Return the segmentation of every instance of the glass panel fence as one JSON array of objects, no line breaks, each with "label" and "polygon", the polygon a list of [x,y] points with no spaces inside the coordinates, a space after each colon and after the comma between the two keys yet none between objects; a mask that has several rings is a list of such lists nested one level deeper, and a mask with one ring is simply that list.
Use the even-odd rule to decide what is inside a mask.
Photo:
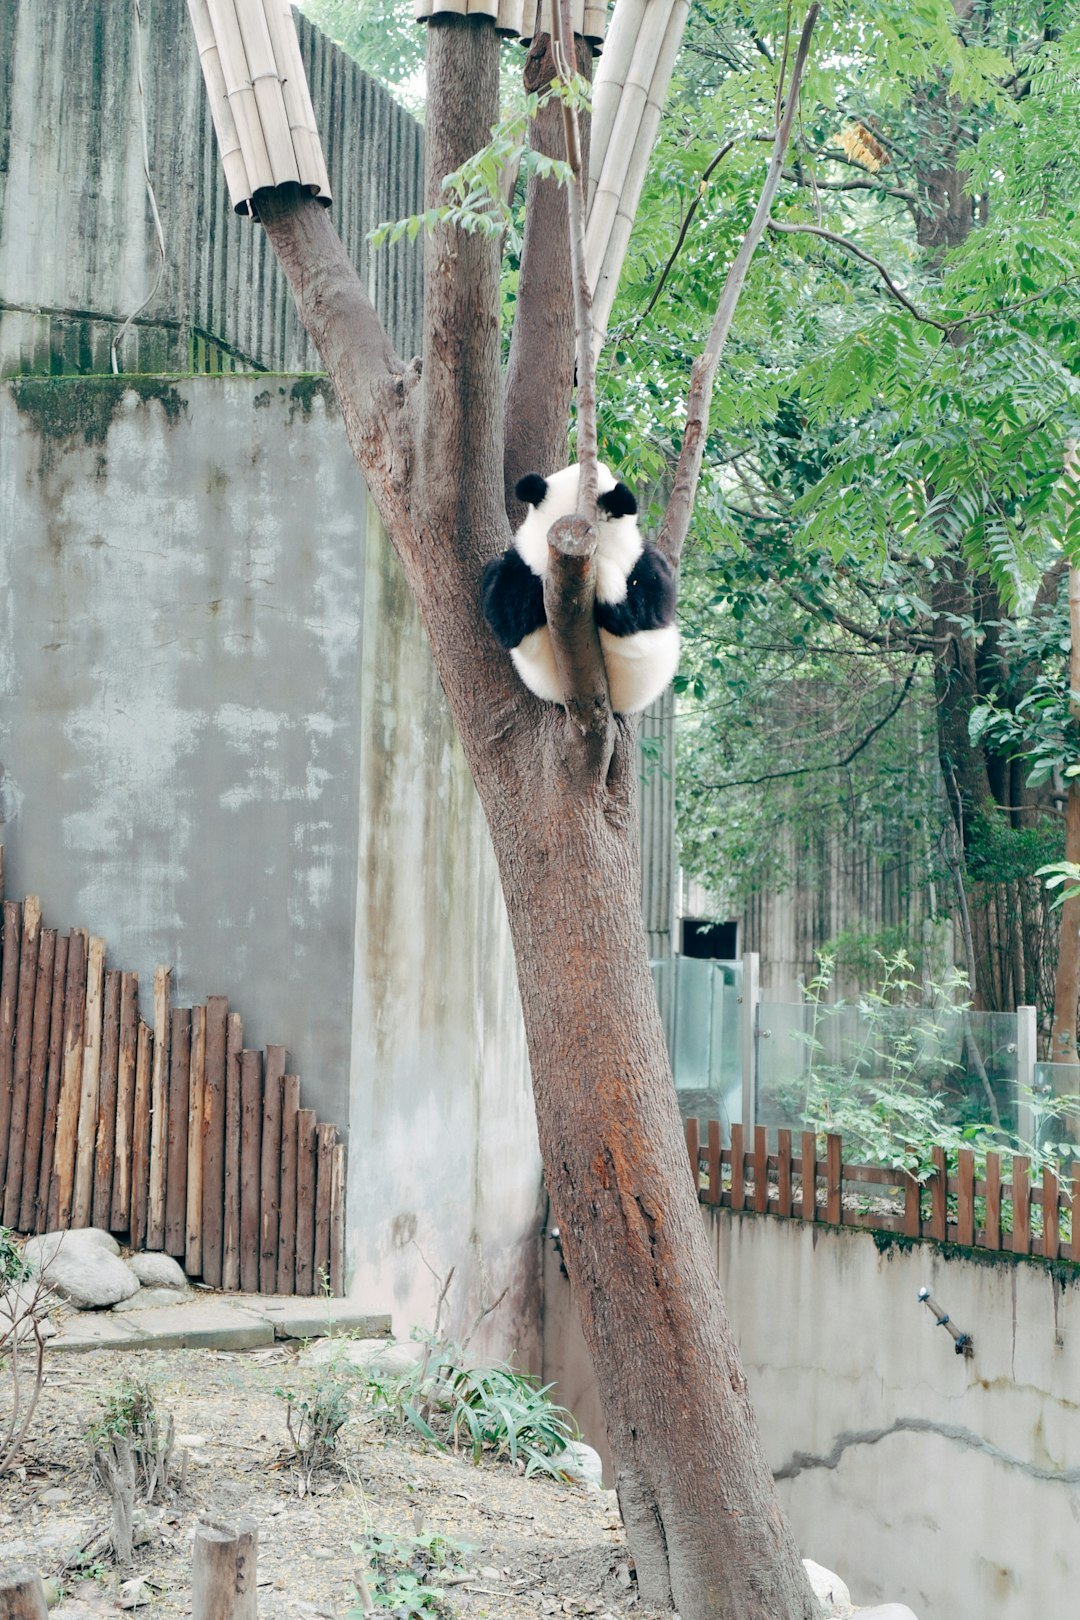
[{"label": "glass panel fence", "polygon": [[718,1118],[723,1123],[725,1142],[730,1138],[730,1124],[741,1119],[742,1093],[742,964],[682,957],[652,963],[653,976],[669,1046],[676,1089],[683,1117]]},{"label": "glass panel fence", "polygon": [[835,1128],[845,1136],[845,1156],[855,1160],[861,1152],[875,1160],[883,1141],[910,1133],[913,1140],[932,1138],[935,1124],[961,1128],[982,1121],[1017,1130],[1020,1102],[1017,1084],[1017,1021],[1014,1014],[876,1005],[872,1003],[822,1005],[762,1001],[759,1005],[756,1048],[757,1060],[758,1123],[768,1125],[772,1145],[778,1129]]}]

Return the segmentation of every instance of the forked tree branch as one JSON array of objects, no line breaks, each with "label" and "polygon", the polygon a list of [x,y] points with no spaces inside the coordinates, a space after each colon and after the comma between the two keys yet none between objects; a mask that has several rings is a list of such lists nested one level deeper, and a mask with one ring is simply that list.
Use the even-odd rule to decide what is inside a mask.
[{"label": "forked tree branch", "polygon": [[948,324],[926,315],[905,295],[892,279],[887,269],[883,263],[847,237],[823,227],[801,222],[785,222],[769,219],[767,228],[774,233],[805,234],[817,237],[845,250],[871,266],[878,274],[891,297],[911,314],[917,321],[934,327],[943,332],[951,330]]},{"label": "forked tree branch", "polygon": [[[257,216],[285,274],[301,321],[320,355],[340,402],[349,442],[384,521],[393,530],[404,502],[411,457],[404,405],[414,375],[395,351],[376,310],[331,221],[327,210],[298,185],[290,185],[260,192],[256,198]],[[396,455],[387,456],[387,442],[396,443]]]},{"label": "forked tree branch", "polygon": [[[595,365],[592,337],[592,299],[585,266],[585,208],[583,163],[576,110],[564,100],[563,113],[566,156],[572,174],[568,188],[568,227],[576,335],[577,373],[577,458],[580,469],[577,516],[558,520],[548,533],[550,564],[544,587],[545,610],[554,658],[569,719],[577,732],[594,743],[608,739],[611,719],[606,675],[594,615],[598,485]],[[570,71],[564,43],[571,38],[568,0],[552,4],[552,45],[557,71],[565,87],[569,85]]]},{"label": "forked tree branch", "polygon": [[793,64],[782,116],[775,134],[769,166],[755,214],[728,273],[704,350],[692,367],[683,442],[670,497],[657,545],[673,566],[677,566],[689,526],[702,463],[713,384],[743,286],[756,248],[768,224],[771,208],[781,180],[812,35],[820,9],[815,0],[807,14]]}]

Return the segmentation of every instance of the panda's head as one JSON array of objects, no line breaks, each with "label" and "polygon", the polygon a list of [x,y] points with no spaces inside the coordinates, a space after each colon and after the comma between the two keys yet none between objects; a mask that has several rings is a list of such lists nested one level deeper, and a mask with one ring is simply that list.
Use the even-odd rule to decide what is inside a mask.
[{"label": "panda's head", "polygon": [[[533,572],[543,577],[549,561],[547,534],[554,521],[577,511],[579,467],[574,464],[545,478],[535,473],[525,475],[515,485],[515,495],[531,508],[514,536],[515,547]],[[634,495],[627,485],[617,480],[603,463],[598,463],[598,509],[599,531],[598,553],[616,560],[621,568],[625,557],[625,574],[629,573],[642,548],[636,517],[638,508]]]}]

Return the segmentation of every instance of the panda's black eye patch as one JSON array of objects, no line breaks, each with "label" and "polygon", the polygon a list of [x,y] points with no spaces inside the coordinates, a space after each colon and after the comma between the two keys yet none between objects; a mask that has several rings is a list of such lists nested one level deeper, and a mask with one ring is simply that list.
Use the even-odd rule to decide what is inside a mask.
[{"label": "panda's black eye patch", "polygon": [[543,501],[547,492],[547,482],[542,476],[536,473],[530,473],[520,478],[515,485],[515,494],[518,499],[537,508]]},{"label": "panda's black eye patch", "polygon": [[635,515],[639,509],[633,492],[623,483],[619,482],[612,489],[598,496],[598,507],[611,517],[619,517]]}]

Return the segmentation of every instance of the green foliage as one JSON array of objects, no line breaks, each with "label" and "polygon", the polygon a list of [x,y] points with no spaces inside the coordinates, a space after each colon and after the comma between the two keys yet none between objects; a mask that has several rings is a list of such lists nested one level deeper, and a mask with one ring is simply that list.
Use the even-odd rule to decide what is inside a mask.
[{"label": "green foliage", "polygon": [[129,1448],[140,1491],[146,1502],[160,1501],[169,1484],[175,1461],[175,1424],[172,1415],[159,1407],[152,1387],[148,1383],[127,1379],[108,1397],[101,1417],[86,1430],[86,1440],[96,1467],[102,1472],[101,1456],[105,1454]]},{"label": "green foliage", "polygon": [[361,1597],[362,1606],[349,1610],[349,1620],[360,1620],[373,1609],[387,1611],[397,1620],[423,1620],[427,1617],[449,1616],[452,1612],[446,1601],[446,1590],[437,1581],[462,1573],[460,1558],[468,1549],[450,1538],[434,1533],[419,1533],[405,1538],[371,1531],[361,1544],[353,1544],[353,1550],[364,1558],[367,1572]]},{"label": "green foliage", "polygon": [[422,116],[424,97],[424,67],[426,28],[417,24],[411,0],[305,0],[301,8],[314,24],[333,39],[368,72],[382,83],[416,116]]},{"label": "green foliage", "polygon": [[879,959],[879,981],[874,989],[863,991],[853,1009],[844,1002],[828,1002],[836,964],[830,956],[823,956],[819,973],[805,991],[810,1010],[809,1028],[799,1037],[807,1050],[803,1124],[819,1133],[836,1132],[842,1135],[851,1160],[907,1169],[924,1178],[931,1170],[931,1150],[936,1144],[953,1150],[985,1136],[988,1128],[979,1122],[960,1130],[951,1120],[946,1091],[949,1078],[960,1073],[959,1053],[962,1007],[955,999],[967,981],[954,969],[937,981],[916,979],[914,966],[902,948]]},{"label": "green foliage", "polygon": [[374,248],[398,242],[404,236],[413,241],[423,229],[429,233],[440,223],[447,223],[468,234],[478,233],[496,239],[504,238],[513,253],[521,251],[514,210],[506,193],[507,178],[532,172],[543,178],[551,178],[566,186],[572,179],[569,165],[528,148],[528,126],[545,103],[556,98],[575,106],[587,100],[588,84],[577,76],[567,86],[555,85],[542,94],[532,93],[494,128],[490,142],[442,180],[441,185],[449,200],[420,214],[380,224],[368,234]]},{"label": "green foliage", "polygon": [[309,1395],[278,1387],[274,1393],[286,1403],[286,1427],[294,1456],[300,1470],[302,1496],[309,1490],[313,1476],[337,1458],[341,1432],[353,1411],[353,1395],[350,1383],[340,1371],[332,1369],[317,1380]]},{"label": "green foliage", "polygon": [[5,1227],[0,1226],[0,1295],[27,1280],[31,1274],[31,1268],[25,1260],[12,1232]]},{"label": "green foliage", "polygon": [[424,1441],[455,1450],[465,1449],[477,1464],[484,1456],[511,1461],[529,1475],[539,1471],[564,1478],[558,1458],[578,1433],[570,1413],[549,1399],[551,1385],[541,1386],[538,1381],[504,1363],[473,1365],[462,1346],[426,1337],[427,1352],[416,1368],[403,1375],[386,1375],[370,1370],[366,1373],[366,1393],[372,1415],[402,1431],[412,1431]]}]

